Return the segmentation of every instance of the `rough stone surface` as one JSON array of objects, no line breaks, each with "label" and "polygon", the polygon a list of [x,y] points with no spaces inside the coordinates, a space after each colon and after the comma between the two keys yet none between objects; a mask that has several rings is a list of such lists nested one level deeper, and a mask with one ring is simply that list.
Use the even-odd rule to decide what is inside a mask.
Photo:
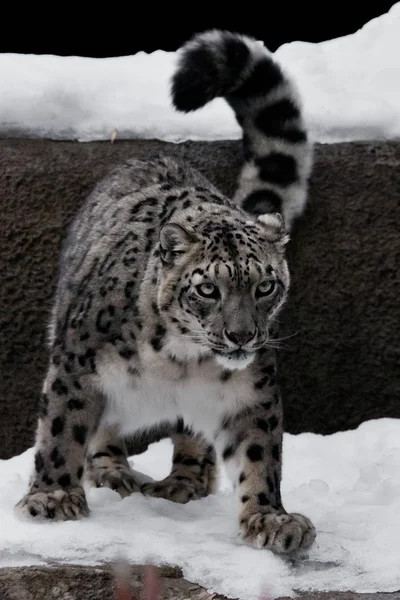
[{"label": "rough stone surface", "polygon": [[[317,145],[315,155],[316,163],[311,185],[309,209],[297,225],[288,248],[293,283],[291,298],[281,318],[283,335],[288,336],[282,344],[281,367],[287,431],[295,433],[310,431],[325,434],[356,427],[364,420],[382,417],[400,417],[400,345],[398,331],[400,314],[400,142]],[[70,220],[98,179],[114,164],[131,155],[146,156],[159,151],[181,158],[199,169],[227,194],[232,194],[241,162],[240,142],[193,142],[175,145],[154,141],[79,144],[74,142],[2,140],[0,144],[0,392],[0,458],[6,458],[23,451],[33,444],[37,401],[47,363],[45,333],[56,277],[60,245]]]},{"label": "rough stone surface", "polygon": [[[53,567],[28,567],[0,569],[0,600],[114,600],[131,600],[128,598],[115,598],[115,583],[113,570],[108,567],[55,566]],[[177,568],[162,567],[158,569],[161,581],[162,598],[166,600],[180,599],[201,600],[211,599],[211,594],[206,594],[204,588],[183,579],[181,571]],[[131,567],[130,585],[132,594],[135,599],[141,598],[143,588],[143,579],[144,569],[140,567]],[[219,598],[223,596],[214,596],[215,600]]]},{"label": "rough stone surface", "polygon": [[[64,566],[57,565],[50,567],[31,567],[9,568],[0,569],[0,600],[131,600],[128,598],[117,598],[115,594],[114,575],[113,570],[110,566],[98,567]],[[161,592],[162,600],[229,600],[224,596],[210,593],[199,585],[189,582],[183,578],[180,569],[169,567],[162,567],[158,569],[161,581]],[[371,593],[361,594],[350,592],[302,592],[297,595],[299,600],[400,600],[400,592],[386,593]],[[142,596],[143,588],[143,567],[136,566],[131,568],[130,584],[133,598],[136,600]],[[289,600],[284,598],[279,600]]]}]

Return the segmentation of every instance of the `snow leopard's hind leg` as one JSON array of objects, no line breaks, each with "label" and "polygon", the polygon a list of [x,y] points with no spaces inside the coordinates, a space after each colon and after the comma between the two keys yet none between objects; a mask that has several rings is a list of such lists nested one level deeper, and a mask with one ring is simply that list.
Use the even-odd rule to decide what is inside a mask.
[{"label": "snow leopard's hind leg", "polygon": [[141,474],[135,472],[129,464],[125,441],[117,435],[116,430],[111,427],[101,427],[97,432],[90,444],[85,470],[85,479],[92,487],[107,487],[117,491],[123,498],[134,492],[140,491],[144,494],[168,499],[180,503],[185,503],[192,499],[197,499],[206,496],[214,491],[216,479],[216,459],[213,447],[206,444],[202,438],[186,433],[177,433],[171,436],[174,448],[171,473],[162,481],[146,482],[141,481]]},{"label": "snow leopard's hind leg", "polygon": [[203,438],[193,435],[184,433],[171,436],[174,446],[173,461],[171,473],[162,481],[144,484],[141,489],[144,494],[168,499],[180,503],[186,503],[191,500],[202,498],[214,492],[216,484],[216,457],[214,448],[206,443]]},{"label": "snow leopard's hind leg", "polygon": [[140,491],[140,483],[136,480],[134,471],[132,470],[128,461],[127,449],[123,438],[119,437],[116,430],[112,427],[100,427],[91,441],[86,459],[85,472],[85,479],[88,484],[93,487],[108,487],[118,492],[123,498],[136,491]]}]

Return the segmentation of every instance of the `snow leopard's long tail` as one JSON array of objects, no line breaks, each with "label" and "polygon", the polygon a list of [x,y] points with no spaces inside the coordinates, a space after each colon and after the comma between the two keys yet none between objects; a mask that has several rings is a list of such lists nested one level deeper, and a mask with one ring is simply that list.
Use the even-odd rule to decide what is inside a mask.
[{"label": "snow leopard's long tail", "polygon": [[293,219],[303,212],[306,204],[308,180],[312,164],[312,149],[303,120],[301,104],[294,84],[263,45],[252,38],[227,31],[212,30],[195,36],[181,48],[178,54],[178,64],[171,83],[172,100],[176,109],[183,112],[193,111],[203,106],[216,97],[223,97],[233,109],[243,131],[244,165],[239,179],[238,188],[234,199],[248,212],[256,215],[268,212],[279,212],[283,215],[287,229],[291,228]]}]

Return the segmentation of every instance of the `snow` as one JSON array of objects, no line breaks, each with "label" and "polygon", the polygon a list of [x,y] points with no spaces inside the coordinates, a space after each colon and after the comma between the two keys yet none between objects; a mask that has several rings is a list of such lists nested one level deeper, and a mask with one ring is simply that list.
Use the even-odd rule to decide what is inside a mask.
[{"label": "snow", "polygon": [[[365,422],[356,430],[325,436],[307,433],[296,436],[285,434],[284,446],[283,497],[287,510],[302,512],[312,518],[318,531],[317,541],[306,557],[293,562],[282,559],[265,550],[257,550],[244,546],[237,538],[232,490],[223,473],[218,494],[182,506],[162,499],[148,498],[135,494],[122,500],[115,492],[105,489],[89,490],[90,517],[77,522],[55,523],[33,523],[20,521],[13,515],[13,505],[20,499],[26,488],[33,458],[33,449],[6,461],[0,461],[0,476],[2,483],[0,491],[0,567],[58,562],[93,565],[125,558],[131,562],[179,565],[188,579],[218,593],[244,600],[258,600],[263,590],[272,598],[282,595],[293,595],[293,590],[349,590],[361,592],[388,592],[400,589],[398,534],[400,530],[400,419],[381,419]],[[164,439],[133,460],[134,468],[157,480],[168,474],[171,460],[171,443]]]},{"label": "snow", "polygon": [[[0,137],[45,137],[53,139],[108,140],[117,132],[117,138],[156,138],[168,141],[239,139],[241,132],[229,108],[220,98],[196,113],[185,115],[173,111],[169,96],[169,81],[175,65],[176,53],[157,51],[149,55],[141,52],[133,56],[99,59],[68,57],[7,54],[0,54]],[[294,42],[281,46],[274,55],[282,66],[293,75],[304,100],[306,118],[313,140],[323,142],[348,141],[358,139],[392,139],[400,136],[400,1],[385,14],[371,21],[354,34],[318,44]]]}]

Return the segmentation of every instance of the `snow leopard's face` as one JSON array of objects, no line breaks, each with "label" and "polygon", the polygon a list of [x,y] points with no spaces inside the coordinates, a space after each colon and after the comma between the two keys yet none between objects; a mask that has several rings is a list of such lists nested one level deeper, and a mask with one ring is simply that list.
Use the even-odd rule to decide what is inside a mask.
[{"label": "snow leopard's face", "polygon": [[280,219],[272,215],[265,215],[253,223],[242,218],[219,215],[211,220],[209,215],[189,224],[168,224],[161,233],[161,259],[163,263],[163,278],[159,291],[159,306],[165,317],[179,324],[181,332],[189,337],[196,343],[212,352],[218,363],[229,369],[246,368],[254,359],[256,351],[268,344],[268,328],[285,301],[289,285],[289,275],[283,249],[286,240]]}]

